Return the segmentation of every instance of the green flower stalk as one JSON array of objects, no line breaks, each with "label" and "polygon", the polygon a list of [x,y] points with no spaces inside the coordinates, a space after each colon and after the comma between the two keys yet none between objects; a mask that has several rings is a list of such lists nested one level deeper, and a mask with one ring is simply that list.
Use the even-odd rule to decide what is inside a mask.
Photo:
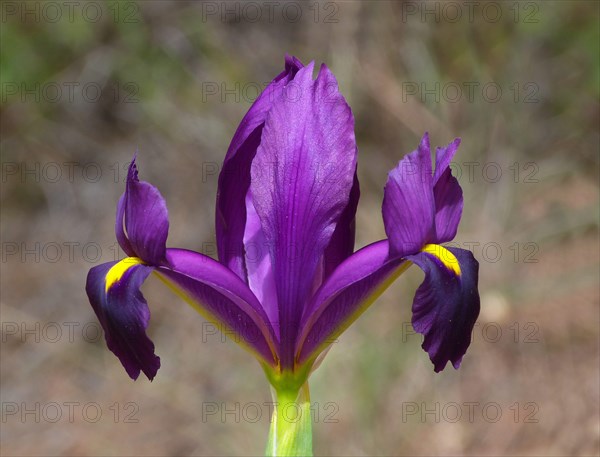
[{"label": "green flower stalk", "polygon": [[306,381],[298,391],[294,388],[290,390],[281,388],[278,392],[275,388],[271,388],[274,405],[266,451],[266,457],[299,456],[313,456],[312,439],[312,422],[309,387]]}]

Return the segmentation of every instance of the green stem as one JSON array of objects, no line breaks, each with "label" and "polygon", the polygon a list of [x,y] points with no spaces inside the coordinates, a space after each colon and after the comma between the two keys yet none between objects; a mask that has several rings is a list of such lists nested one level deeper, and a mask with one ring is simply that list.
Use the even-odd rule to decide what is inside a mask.
[{"label": "green stem", "polygon": [[312,456],[312,426],[310,406],[310,398],[308,382],[305,382],[299,390],[294,388],[290,389],[282,388],[278,389],[272,388],[272,394],[275,405],[272,416],[266,452],[266,457],[285,457],[289,456],[306,457]]}]

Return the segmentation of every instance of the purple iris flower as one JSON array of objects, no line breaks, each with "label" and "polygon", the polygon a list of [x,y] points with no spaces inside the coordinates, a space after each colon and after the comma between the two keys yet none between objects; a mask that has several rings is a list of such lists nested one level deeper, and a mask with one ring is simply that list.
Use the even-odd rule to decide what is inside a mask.
[{"label": "purple iris flower", "polygon": [[139,287],[152,272],[205,317],[225,330],[237,334],[242,345],[256,356],[273,384],[287,382],[300,386],[329,345],[409,266],[416,263],[426,275],[414,298],[412,323],[416,331],[424,335],[424,347],[438,372],[450,361],[457,369],[469,345],[472,329],[479,313],[478,264],[469,251],[440,245],[454,239],[462,212],[462,191],[449,166],[460,140],[436,151],[434,172],[427,133],[416,150],[405,157],[389,174],[383,202],[383,217],[387,238],[354,252],[355,216],[359,195],[353,113],[339,91],[335,77],[324,64],[314,80],[312,63],[304,67],[298,59],[286,56],[285,68],[256,100],[240,124],[229,147],[219,179],[216,212],[216,232],[219,261],[193,251],[165,247],[169,225],[166,203],[157,189],[147,182],[139,181],[135,158],[129,169],[125,192],[117,204],[116,237],[127,258],[91,268],[85,291],[103,327],[109,349],[117,355],[131,378],[136,379],[141,371],[152,380],[161,364],[146,333],[150,312]]}]

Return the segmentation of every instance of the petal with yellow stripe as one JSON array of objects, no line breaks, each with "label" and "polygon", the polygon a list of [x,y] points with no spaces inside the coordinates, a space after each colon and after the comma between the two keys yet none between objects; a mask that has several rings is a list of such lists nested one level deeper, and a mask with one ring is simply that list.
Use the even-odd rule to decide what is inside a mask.
[{"label": "petal with yellow stripe", "polygon": [[438,246],[429,248],[416,255],[408,256],[407,259],[418,265],[425,272],[425,279],[416,292],[412,307],[412,323],[415,331],[424,335],[423,349],[427,351],[437,373],[441,371],[449,360],[457,369],[471,341],[472,331],[480,309],[480,300],[477,288],[479,264],[470,251],[456,248],[445,248]]}]

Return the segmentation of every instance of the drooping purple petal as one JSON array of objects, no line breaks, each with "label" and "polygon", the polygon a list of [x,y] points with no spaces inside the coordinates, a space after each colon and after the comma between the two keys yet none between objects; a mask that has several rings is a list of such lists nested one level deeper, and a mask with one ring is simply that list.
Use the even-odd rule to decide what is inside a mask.
[{"label": "drooping purple petal", "polygon": [[88,274],[86,289],[91,304],[104,330],[108,347],[118,357],[132,379],[138,378],[141,369],[151,380],[160,366],[158,357],[154,356],[154,345],[146,335],[150,314],[147,304],[139,289],[152,270],[178,295],[235,341],[250,350],[264,363],[273,366],[277,364],[278,341],[265,313],[254,295],[243,281],[227,268],[214,259],[192,251],[177,249],[167,249],[166,255],[167,259],[166,265],[156,267],[144,264],[139,258],[126,258],[119,262],[112,262],[92,268]]},{"label": "drooping purple petal", "polygon": [[167,252],[168,266],[161,266],[156,271],[163,280],[182,298],[208,319],[216,324],[229,335],[236,335],[235,340],[255,353],[270,365],[275,365],[277,356],[277,339],[267,316],[253,293],[241,279],[218,261],[193,251],[169,248]]},{"label": "drooping purple petal", "polygon": [[390,242],[390,251],[393,256],[401,257],[418,252],[422,246],[435,239],[435,206],[429,140],[427,132],[423,137],[417,150],[405,156],[389,174],[385,188],[382,210],[385,230]]},{"label": "drooping purple petal", "polygon": [[146,182],[139,181],[135,156],[129,167],[125,192],[119,201],[117,209],[116,233],[119,243],[128,256],[135,256],[152,265],[164,264],[169,224],[166,203],[157,188]]},{"label": "drooping purple petal", "polygon": [[88,274],[86,286],[86,291],[91,304],[103,328],[107,345],[112,352],[117,356],[132,379],[137,379],[141,370],[151,381],[160,367],[160,359],[154,354],[154,345],[145,333],[149,322],[150,314],[146,301],[139,289],[141,285],[152,270],[152,267],[140,264],[130,267],[123,275],[107,292],[105,280],[108,272],[118,262],[110,262],[98,266],[91,269]]},{"label": "drooping purple petal", "polygon": [[348,204],[356,165],[356,146],[354,136],[354,120],[350,109],[340,94],[333,74],[323,65],[316,80],[312,79],[313,63],[299,71],[282,96],[273,103],[263,130],[262,138],[251,168],[252,179],[251,186],[254,204],[270,249],[279,306],[282,366],[289,369],[293,364],[295,338],[303,308],[311,292],[316,272],[331,238],[341,214]]},{"label": "drooping purple petal", "polygon": [[227,266],[241,278],[246,280],[246,274],[244,262],[244,246],[243,241],[246,222],[246,197],[250,184],[250,167],[260,141],[263,127],[268,113],[274,101],[279,99],[286,85],[292,80],[299,69],[303,67],[302,63],[294,57],[286,56],[285,65],[285,70],[273,80],[255,101],[248,112],[242,120],[229,146],[218,181],[216,212],[216,235],[219,259],[223,264]]},{"label": "drooping purple petal", "polygon": [[450,163],[460,144],[460,138],[458,138],[444,148],[437,148],[436,153],[436,167],[434,177],[434,193],[436,212],[435,218],[436,232],[436,243],[442,243],[450,241],[455,237],[462,214],[463,204],[462,190],[457,180],[452,174],[450,167]]},{"label": "drooping purple petal", "polygon": [[360,316],[370,305],[410,264],[399,258],[390,259],[389,254],[389,244],[386,239],[372,244],[358,251],[346,259],[331,275],[313,297],[302,318],[301,332],[296,345],[297,360],[301,364],[314,359],[323,350],[340,334]]},{"label": "drooping purple petal", "polygon": [[423,349],[427,351],[436,372],[442,371],[449,360],[457,369],[471,341],[471,334],[480,309],[480,303],[478,289],[478,263],[470,251],[454,248],[447,248],[458,260],[461,274],[457,275],[441,261],[438,256],[425,252],[407,257],[425,272],[425,279],[416,292],[413,303],[413,314],[412,321],[415,331],[424,335]]},{"label": "drooping purple petal", "polygon": [[326,248],[323,260],[323,276],[322,281],[326,280],[339,264],[354,252],[355,236],[355,216],[360,196],[360,188],[358,178],[355,171],[353,184],[348,203],[341,215],[335,229],[328,247]]}]

